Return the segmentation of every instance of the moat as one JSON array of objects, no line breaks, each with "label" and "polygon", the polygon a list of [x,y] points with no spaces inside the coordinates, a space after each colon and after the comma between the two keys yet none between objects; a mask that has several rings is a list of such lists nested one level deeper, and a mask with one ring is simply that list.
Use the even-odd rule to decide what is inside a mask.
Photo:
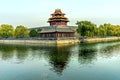
[{"label": "moat", "polygon": [[105,43],[84,44],[81,44],[65,46],[32,46],[14,45],[0,44],[0,80],[120,80],[120,75],[119,77],[120,71],[120,42],[108,42],[110,43],[105,42]]}]

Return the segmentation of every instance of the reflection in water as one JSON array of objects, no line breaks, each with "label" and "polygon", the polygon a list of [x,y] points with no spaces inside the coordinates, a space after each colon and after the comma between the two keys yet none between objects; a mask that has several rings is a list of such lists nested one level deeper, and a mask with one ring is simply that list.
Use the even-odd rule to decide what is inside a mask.
[{"label": "reflection in water", "polygon": [[[16,57],[19,61],[20,63],[24,62],[25,59],[31,55],[32,55],[33,60],[35,57],[36,59],[36,56],[40,58],[41,56],[45,56],[43,57],[47,59],[50,64],[52,68],[49,69],[55,72],[60,75],[61,75],[63,70],[65,69],[67,64],[69,60],[70,54],[70,50],[71,46],[61,46],[63,47],[59,46],[61,47],[53,46],[25,46],[9,45],[5,45],[1,44],[0,47],[0,52],[1,52],[0,54],[3,60],[6,60],[14,57],[15,55]],[[31,53],[29,52],[30,50],[31,52]]]},{"label": "reflection in water", "polygon": [[[102,55],[104,57],[108,58],[113,56],[115,54],[118,53],[116,54],[120,53],[119,51],[120,47],[120,44],[118,42],[117,44],[115,43],[112,44],[113,43],[108,43],[111,44],[113,45],[111,45],[104,47],[100,48],[99,52],[101,56]],[[114,54],[113,54],[113,53],[114,53]]]},{"label": "reflection in water", "polygon": [[[50,70],[54,71],[55,72],[59,75],[61,75],[63,70],[65,69],[67,64],[68,64],[69,60],[71,53],[70,55],[70,50],[72,46],[51,46],[53,47],[49,46],[48,47],[46,46],[39,47],[41,46],[34,48],[36,47],[33,48],[32,46],[31,49],[33,49],[41,51],[39,52],[41,53],[37,55],[44,55],[44,56],[48,61],[49,62],[51,67]],[[35,50],[31,50],[33,51]]]},{"label": "reflection in water", "polygon": [[26,58],[28,55],[28,47],[26,46],[17,46],[9,45],[5,45],[1,44],[0,47],[0,54],[3,60],[11,59],[12,58],[16,55],[16,56],[18,60],[22,60],[26,59]]},{"label": "reflection in water", "polygon": [[80,64],[87,64],[91,63],[95,58],[96,60],[97,49],[96,44],[80,44],[79,47],[79,52],[78,56],[79,54],[78,59]]},{"label": "reflection in water", "polygon": [[14,52],[15,48],[14,46],[6,45],[0,45],[0,54],[2,59],[5,60],[10,59],[14,56]]},{"label": "reflection in water", "polygon": [[[79,76],[80,77],[86,78],[86,74],[89,75],[88,78],[91,77],[92,79],[90,80],[94,80],[94,76],[90,74],[92,73],[91,72],[97,76],[98,76],[105,73],[100,71],[104,69],[101,68],[107,66],[105,67],[110,67],[110,72],[112,67],[113,69],[114,67],[115,66],[111,67],[109,64],[110,61],[107,61],[105,60],[111,56],[112,58],[114,54],[116,54],[120,53],[120,42],[116,42],[111,43],[105,43],[87,44],[82,44],[71,46],[32,46],[9,45],[5,45],[1,44],[0,47],[0,60],[4,62],[0,64],[3,65],[5,64],[5,68],[3,66],[3,74],[5,69],[7,71],[5,72],[10,72],[10,73],[12,76],[11,71],[13,70],[13,76],[16,75],[16,71],[18,70],[18,72],[21,71],[19,74],[26,75],[23,77],[27,76],[27,78],[30,77],[36,77],[41,78],[36,80],[40,80],[42,79],[40,76],[44,70],[48,72],[48,76],[50,74],[51,77],[59,78],[57,77],[59,76],[64,77],[65,80],[69,80],[68,77],[68,76],[73,77],[75,76],[75,78],[78,77],[77,80],[79,80]],[[82,67],[80,66],[86,64],[88,65],[94,62],[95,63],[93,67],[92,65],[92,68],[88,68],[83,66]],[[5,60],[10,60],[14,62],[19,61],[20,63],[16,65],[16,63],[9,63],[8,65],[8,61]],[[113,60],[113,64],[117,65],[118,67],[118,63],[116,62],[117,58],[116,60]],[[92,72],[96,69],[98,75],[95,74],[97,73]],[[53,75],[52,73],[56,73],[58,76]],[[108,57],[106,58],[100,57],[102,56],[100,55]],[[108,66],[103,62],[107,62]],[[34,73],[32,74],[28,74],[29,72]],[[55,80],[53,78],[49,79],[51,80]],[[112,60],[111,58],[111,62],[112,64]],[[55,79],[57,80],[59,80],[60,79]],[[78,63],[79,61],[80,65]],[[7,63],[8,66],[6,66]],[[30,67],[30,68],[28,67],[29,65]],[[9,75],[9,74],[7,75],[8,77]],[[61,75],[64,74],[64,76]],[[47,66],[46,64],[47,61]],[[98,66],[100,65],[101,67]],[[17,68],[15,68],[16,67],[17,65]],[[116,70],[116,65],[115,68]],[[13,80],[15,79],[10,79]],[[17,79],[20,80],[22,79]],[[69,67],[68,65],[69,63]],[[15,69],[14,71],[14,67]],[[105,68],[107,69],[109,68]],[[4,75],[6,76],[6,74]],[[0,78],[1,80],[1,76]],[[4,78],[3,80],[5,80]],[[84,80],[86,80],[85,78]],[[76,65],[73,65],[74,64]],[[84,70],[85,69],[87,70]],[[65,72],[67,73],[64,73]],[[71,73],[72,72],[74,73]],[[78,75],[79,74],[81,75]]]},{"label": "reflection in water", "polygon": [[31,48],[34,53],[34,50],[39,50],[40,53],[37,54],[37,56],[40,55],[40,56],[43,55],[50,64],[50,66],[53,67],[49,69],[55,72],[59,75],[61,75],[63,70],[65,69],[67,64],[68,64],[69,60],[71,53],[70,55],[70,50],[72,46],[40,46],[42,47],[38,46],[40,47],[31,47]]},{"label": "reflection in water", "polygon": [[65,46],[63,47],[56,47],[52,50],[51,51],[49,55],[49,61],[52,67],[52,71],[53,70],[59,74],[59,76],[66,67],[66,65],[67,65],[71,54],[70,53],[70,46]]},{"label": "reflection in water", "polygon": [[16,49],[16,53],[17,59],[21,60],[25,60],[26,58],[27,56],[28,58],[29,53],[28,55],[29,48],[26,46],[14,46],[16,47],[15,51]]}]

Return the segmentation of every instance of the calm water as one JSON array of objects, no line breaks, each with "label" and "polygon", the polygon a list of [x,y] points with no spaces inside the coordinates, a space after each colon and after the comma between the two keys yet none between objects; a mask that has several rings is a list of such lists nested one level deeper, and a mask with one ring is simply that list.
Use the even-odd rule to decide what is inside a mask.
[{"label": "calm water", "polygon": [[37,47],[33,46],[25,46],[5,45],[0,44],[0,80],[120,80],[120,42],[109,42],[111,43],[107,43],[87,44],[83,44],[68,46],[57,47],[53,46],[41,46]]}]

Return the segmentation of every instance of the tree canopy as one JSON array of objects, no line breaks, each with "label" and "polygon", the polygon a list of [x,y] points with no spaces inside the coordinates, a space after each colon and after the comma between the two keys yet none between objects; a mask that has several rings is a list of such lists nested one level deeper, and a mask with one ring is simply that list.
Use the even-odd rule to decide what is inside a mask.
[{"label": "tree canopy", "polygon": [[28,37],[29,35],[29,29],[21,25],[19,26],[17,26],[15,30],[15,37],[18,38]]},{"label": "tree canopy", "polygon": [[80,36],[95,37],[93,36],[101,37],[114,36],[120,36],[120,25],[114,25],[108,24],[104,23],[106,24],[101,24],[101,25],[97,27],[96,24],[93,23],[89,21],[77,21],[77,23],[75,23],[79,26],[78,27],[77,31]]},{"label": "tree canopy", "polygon": [[78,26],[77,32],[82,36],[86,36],[93,37],[95,34],[97,28],[95,24],[89,21],[77,21],[77,23],[76,23]]},{"label": "tree canopy", "polygon": [[2,38],[6,38],[13,37],[14,33],[14,29],[12,25],[6,24],[2,24],[0,27],[0,37]]},{"label": "tree canopy", "polygon": [[39,36],[37,31],[34,29],[32,29],[29,34],[30,37],[38,37]]}]

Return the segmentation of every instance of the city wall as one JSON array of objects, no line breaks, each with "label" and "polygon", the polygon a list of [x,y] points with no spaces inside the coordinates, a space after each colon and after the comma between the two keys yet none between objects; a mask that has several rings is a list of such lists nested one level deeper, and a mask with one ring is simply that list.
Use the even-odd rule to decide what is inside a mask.
[{"label": "city wall", "polygon": [[[27,45],[25,44],[29,45],[27,44],[31,45],[29,44],[42,45],[55,45],[53,44],[58,45],[62,45],[71,44],[75,44],[80,43],[80,40],[76,39],[71,40],[73,39],[69,40],[0,40],[0,43],[5,44],[16,44]],[[120,37],[109,37],[105,38],[89,38],[85,39],[87,43],[91,43],[104,42],[115,41],[119,41],[120,39]]]},{"label": "city wall", "polygon": [[36,45],[43,44],[45,45],[50,44],[48,45],[53,44],[59,44],[57,45],[62,44],[75,44],[81,42],[77,39],[73,40],[0,40],[0,43],[9,44],[38,44]]}]

